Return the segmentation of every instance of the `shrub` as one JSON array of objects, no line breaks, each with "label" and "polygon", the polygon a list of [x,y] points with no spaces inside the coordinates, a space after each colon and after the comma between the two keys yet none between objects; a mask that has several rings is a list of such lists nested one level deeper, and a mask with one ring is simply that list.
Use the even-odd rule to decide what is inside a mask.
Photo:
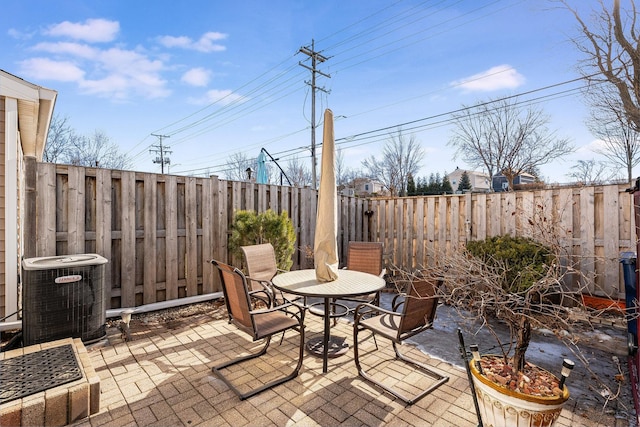
[{"label": "shrub", "polygon": [[295,250],[295,242],[296,238],[293,224],[286,211],[284,211],[279,215],[275,212],[270,210],[260,213],[253,211],[241,210],[236,212],[234,219],[231,225],[231,235],[229,239],[229,245],[230,249],[234,255],[241,257],[241,246],[266,243],[271,243],[275,250],[277,265],[279,269],[287,271],[290,269],[293,263],[292,256]]},{"label": "shrub", "polygon": [[551,249],[531,239],[524,237],[514,237],[507,235],[493,237],[478,241],[467,242],[467,249],[470,254],[480,259],[489,266],[496,267],[500,266],[504,271],[502,287],[506,292],[520,292],[526,290],[547,274],[549,261],[552,254]]}]

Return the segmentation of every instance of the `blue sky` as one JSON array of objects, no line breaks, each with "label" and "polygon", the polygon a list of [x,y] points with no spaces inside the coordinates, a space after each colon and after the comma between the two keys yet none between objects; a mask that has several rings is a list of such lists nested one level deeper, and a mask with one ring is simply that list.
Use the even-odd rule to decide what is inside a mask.
[{"label": "blue sky", "polygon": [[[310,165],[310,79],[311,73],[298,63],[309,58],[297,51],[314,40],[316,50],[329,59],[317,67],[331,78],[318,76],[317,84],[331,93],[317,92],[317,123],[326,107],[335,112],[335,138],[348,167],[360,168],[362,159],[378,153],[400,124],[405,135],[414,135],[427,153],[419,176],[471,167],[453,158],[454,150],[447,145],[453,127],[446,122],[452,110],[491,98],[521,94],[520,100],[540,99],[535,104],[551,116],[550,128],[560,137],[569,137],[578,150],[573,156],[541,168],[544,176],[551,182],[567,182],[566,174],[577,159],[601,159],[589,149],[597,143],[583,124],[588,114],[579,91],[582,82],[567,83],[579,77],[575,68],[579,57],[569,38],[576,35],[575,18],[555,4],[544,0],[462,1],[449,0],[363,1],[333,0],[318,1],[225,1],[23,0],[3,3],[0,39],[0,68],[31,82],[58,91],[55,113],[69,118],[71,126],[84,135],[100,129],[134,159],[136,171],[160,171],[148,149],[159,142],[153,134],[170,136],[163,141],[171,148],[171,173],[223,175],[228,156],[241,152],[255,158],[263,147],[282,163],[294,156]],[[587,16],[598,1],[574,1]],[[322,140],[322,126],[317,127],[317,142]]]}]

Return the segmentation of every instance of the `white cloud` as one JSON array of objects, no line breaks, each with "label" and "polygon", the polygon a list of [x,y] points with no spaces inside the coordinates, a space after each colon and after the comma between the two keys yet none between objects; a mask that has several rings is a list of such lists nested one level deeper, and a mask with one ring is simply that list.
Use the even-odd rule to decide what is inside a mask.
[{"label": "white cloud", "polygon": [[20,40],[27,40],[32,38],[33,34],[29,33],[22,32],[16,29],[12,28],[8,29],[10,30],[7,30],[7,34],[12,38]]},{"label": "white cloud", "polygon": [[161,72],[164,68],[163,63],[157,60],[151,60],[147,57],[135,51],[114,48],[101,51],[96,59],[96,64],[100,69],[102,76],[81,82],[80,87],[88,93],[106,97],[113,97],[117,99],[123,99],[130,98],[132,94],[135,94],[150,98],[155,98],[167,96],[171,93],[166,87],[167,83],[161,76]]},{"label": "white cloud", "polygon": [[222,45],[214,43],[216,41],[223,40],[227,38],[226,34],[215,32],[206,32],[195,44],[196,50],[204,52],[222,51],[226,50],[226,47]]},{"label": "white cloud", "polygon": [[122,73],[111,73],[100,79],[83,80],[79,83],[79,87],[86,93],[119,101],[127,100],[133,98],[137,95],[147,98],[159,98],[168,96],[171,92],[166,87],[165,81],[155,76],[148,74],[139,75],[133,78],[129,75]]},{"label": "white cloud", "polygon": [[198,51],[207,53],[227,50],[225,46],[214,42],[227,39],[227,34],[216,32],[208,32],[203,34],[199,40],[193,40],[186,36],[162,36],[158,38],[159,43],[168,48],[179,48]]},{"label": "white cloud", "polygon": [[210,79],[210,71],[200,67],[189,70],[182,75],[181,81],[189,85],[194,86],[198,86],[202,87],[207,85]]},{"label": "white cloud", "polygon": [[120,29],[119,22],[102,19],[88,19],[83,23],[75,23],[67,21],[50,26],[44,34],[60,37],[68,37],[89,42],[109,42],[114,40]]},{"label": "white cloud", "polygon": [[451,85],[470,91],[480,91],[485,92],[503,89],[513,89],[525,84],[525,78],[512,67],[508,65],[500,65],[491,68],[483,72],[452,82]]},{"label": "white cloud", "polygon": [[100,52],[98,59],[105,69],[114,70],[130,75],[134,75],[138,73],[144,73],[151,72],[155,73],[160,72],[163,68],[162,62],[158,60],[152,60],[140,53],[134,51],[117,48],[111,48]]},{"label": "white cloud", "polygon": [[605,142],[600,139],[594,139],[589,143],[581,146],[576,149],[574,156],[580,159],[585,160],[593,158],[597,154],[596,151],[600,150],[604,150],[607,148]]},{"label": "white cloud", "polygon": [[68,61],[57,61],[46,58],[31,58],[20,63],[21,73],[30,78],[37,80],[50,80],[68,82],[81,81],[85,74],[83,70],[73,63]]},{"label": "white cloud", "polygon": [[184,48],[188,48],[193,42],[189,37],[183,36],[178,37],[170,36],[160,36],[158,40],[163,46],[170,48],[177,47]]},{"label": "white cloud", "polygon": [[117,100],[123,100],[137,96],[148,98],[156,98],[168,96],[171,92],[167,87],[167,81],[161,76],[165,66],[161,61],[153,60],[142,54],[134,51],[115,48],[104,50],[94,49],[85,45],[70,43],[51,44],[41,43],[38,48],[52,53],[72,55],[82,62],[53,60],[48,58],[32,58],[21,63],[21,72],[28,77],[40,80],[47,80],[75,82],[84,93]]},{"label": "white cloud", "polygon": [[236,94],[231,90],[220,90],[214,89],[206,92],[206,94],[201,99],[190,98],[189,101],[195,104],[205,104],[218,103],[222,105],[228,105],[234,103],[240,103],[245,102],[249,99],[237,94]]},{"label": "white cloud", "polygon": [[45,42],[34,45],[32,49],[35,50],[58,54],[66,54],[82,58],[90,59],[95,58],[98,54],[99,50],[85,44],[69,42],[60,42],[56,43]]}]

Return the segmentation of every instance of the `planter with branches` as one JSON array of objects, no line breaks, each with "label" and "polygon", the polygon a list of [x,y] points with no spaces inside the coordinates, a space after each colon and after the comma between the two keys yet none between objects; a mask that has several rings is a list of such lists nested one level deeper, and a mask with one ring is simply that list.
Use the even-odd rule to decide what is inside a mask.
[{"label": "planter with branches", "polygon": [[[573,358],[588,364],[577,345],[577,331],[584,331],[585,317],[602,315],[606,310],[591,310],[582,305],[582,294],[592,287],[593,283],[572,266],[565,248],[558,241],[560,234],[545,217],[543,208],[539,206],[529,221],[530,228],[529,237],[498,236],[471,242],[444,255],[440,254],[433,266],[415,271],[400,270],[394,273],[405,285],[420,276],[429,275],[442,279],[437,297],[456,309],[459,316],[487,328],[496,341],[498,354],[482,354],[475,350],[474,359],[469,364],[480,412],[487,425],[523,425],[550,426],[554,424],[570,394],[563,379],[527,361],[526,356],[533,333],[537,328],[553,332],[573,353]],[[495,330],[498,324],[507,325],[509,336],[506,340]],[[565,365],[563,375],[567,375],[574,362],[566,359],[557,363]]]}]

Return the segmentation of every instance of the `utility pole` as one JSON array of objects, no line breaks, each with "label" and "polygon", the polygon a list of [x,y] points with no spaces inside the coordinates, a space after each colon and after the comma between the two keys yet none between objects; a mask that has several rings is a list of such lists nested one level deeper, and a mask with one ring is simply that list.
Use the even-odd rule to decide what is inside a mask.
[{"label": "utility pole", "polygon": [[315,98],[316,90],[320,90],[326,93],[330,92],[322,88],[316,86],[316,74],[319,74],[330,79],[331,76],[318,70],[316,67],[318,63],[325,62],[328,58],[315,51],[314,40],[312,39],[311,47],[302,47],[298,50],[311,58],[311,68],[299,61],[299,65],[311,71],[312,73],[311,81],[305,81],[305,83],[311,86],[311,102],[312,106],[311,121],[311,147],[312,169],[312,184],[314,189],[317,189],[316,160],[316,146],[315,137],[316,133],[315,108]]},{"label": "utility pole", "polygon": [[159,145],[153,145],[149,152],[159,154],[153,161],[153,163],[157,163],[161,164],[161,173],[164,174],[164,164],[170,165],[170,158],[167,156],[172,153],[169,149],[171,147],[163,146],[163,138],[169,138],[170,136],[165,135],[151,134],[159,139]]}]

